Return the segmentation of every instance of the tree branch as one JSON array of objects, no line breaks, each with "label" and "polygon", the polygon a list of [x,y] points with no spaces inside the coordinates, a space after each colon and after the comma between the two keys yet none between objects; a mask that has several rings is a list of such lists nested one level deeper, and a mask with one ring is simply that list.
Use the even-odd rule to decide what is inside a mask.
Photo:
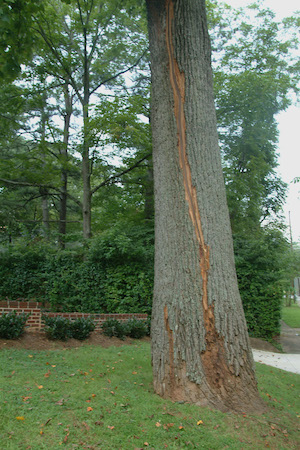
[{"label": "tree branch", "polygon": [[146,48],[140,57],[129,67],[108,78],[100,83],[93,89],[90,91],[90,95],[91,95],[103,85],[115,79],[121,75],[129,71],[138,65],[138,64],[147,52],[148,48]]},{"label": "tree branch", "polygon": [[137,167],[145,160],[151,156],[151,152],[144,157],[138,161],[132,166],[127,169],[126,169],[119,173],[111,176],[109,177],[97,186],[91,191],[91,195],[92,195],[96,192],[102,187],[111,183],[115,181],[122,176],[131,171]]},{"label": "tree branch", "polygon": [[[60,189],[56,187],[51,185],[47,185],[39,183],[31,183],[27,182],[10,180],[2,178],[0,178],[0,182],[1,182],[6,185],[20,186],[27,187],[36,187],[40,188],[51,189],[59,193]],[[71,194],[67,193],[68,198],[69,198],[73,201],[81,208],[82,208],[82,202],[75,197],[74,198]]]}]

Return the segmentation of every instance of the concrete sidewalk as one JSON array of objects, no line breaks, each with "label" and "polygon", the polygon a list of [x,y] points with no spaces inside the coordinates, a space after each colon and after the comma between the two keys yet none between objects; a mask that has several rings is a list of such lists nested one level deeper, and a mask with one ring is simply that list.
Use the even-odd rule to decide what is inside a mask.
[{"label": "concrete sidewalk", "polygon": [[253,356],[255,361],[264,364],[278,368],[286,371],[295,373],[300,375],[300,354],[293,354],[275,353],[258,350],[253,349]]}]

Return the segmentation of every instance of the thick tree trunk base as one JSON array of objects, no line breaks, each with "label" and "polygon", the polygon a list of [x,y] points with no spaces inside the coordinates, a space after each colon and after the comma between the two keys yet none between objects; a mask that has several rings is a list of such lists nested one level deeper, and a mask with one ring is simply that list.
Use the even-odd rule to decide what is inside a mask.
[{"label": "thick tree trunk base", "polygon": [[187,374],[186,365],[182,360],[182,366],[177,368],[177,373],[176,380],[171,378],[172,367],[165,365],[165,371],[170,374],[161,381],[154,381],[154,392],[163,398],[176,402],[185,402],[195,404],[202,407],[208,407],[213,409],[217,409],[223,412],[228,412],[260,414],[266,411],[267,408],[262,399],[258,398],[256,389],[249,389],[245,392],[244,383],[238,375],[237,377],[233,374],[227,374],[226,378],[222,378],[224,383],[213,389],[204,381],[202,385],[189,381]]}]

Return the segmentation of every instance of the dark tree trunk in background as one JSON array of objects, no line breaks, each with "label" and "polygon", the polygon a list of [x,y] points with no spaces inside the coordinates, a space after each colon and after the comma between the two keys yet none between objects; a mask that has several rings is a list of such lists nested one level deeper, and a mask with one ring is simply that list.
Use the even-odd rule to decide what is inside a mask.
[{"label": "dark tree trunk in background", "polygon": [[179,401],[187,401],[224,410],[248,411],[261,409],[262,405],[257,389],[252,355],[236,277],[232,239],[218,144],[210,59],[210,43],[207,30],[204,0],[147,0],[150,41],[153,95],[152,114],[156,234],[155,261],[155,279],[152,330],[152,356],[155,391],[161,396]]},{"label": "dark tree trunk in background", "polygon": [[68,177],[68,172],[67,168],[68,160],[68,148],[70,127],[70,123],[73,110],[72,100],[72,96],[70,95],[68,82],[66,82],[64,88],[65,113],[64,120],[64,129],[63,144],[60,152],[62,168],[61,173],[60,201],[59,216],[59,248],[65,249],[66,222],[67,218],[67,199]]},{"label": "dark tree trunk in background", "polygon": [[153,183],[153,169],[152,164],[148,166],[145,177],[144,191],[145,199],[145,206],[144,211],[146,221],[147,220],[153,220],[154,216],[154,204]]}]

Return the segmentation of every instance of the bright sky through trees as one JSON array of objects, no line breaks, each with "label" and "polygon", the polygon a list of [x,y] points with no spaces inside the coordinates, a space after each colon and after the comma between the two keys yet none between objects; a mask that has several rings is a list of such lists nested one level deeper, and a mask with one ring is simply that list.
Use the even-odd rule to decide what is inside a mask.
[{"label": "bright sky through trees", "polygon": [[[293,178],[300,176],[300,120],[300,110],[299,106],[292,105],[286,111],[279,114],[277,118],[279,126],[279,141],[278,145],[279,161],[278,171],[284,180],[289,186],[289,191],[286,204],[284,210],[287,226],[289,219],[289,213],[290,211],[293,239],[295,241],[300,241],[300,185],[292,183]],[[299,0],[294,0],[264,0],[264,5],[275,12],[278,21],[285,17],[292,16],[294,11],[300,10]],[[250,0],[226,0],[226,3],[236,8],[246,6],[254,2]]]}]

